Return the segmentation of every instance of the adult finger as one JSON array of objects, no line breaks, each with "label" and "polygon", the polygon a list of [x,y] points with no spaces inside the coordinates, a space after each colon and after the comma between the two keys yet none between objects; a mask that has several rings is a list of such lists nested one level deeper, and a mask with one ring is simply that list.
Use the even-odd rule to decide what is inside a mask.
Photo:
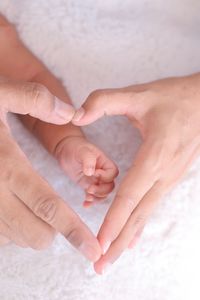
[{"label": "adult finger", "polygon": [[199,147],[193,146],[195,147],[188,147],[186,152],[184,151],[173,159],[165,168],[160,180],[156,181],[152,188],[149,190],[138,204],[130,216],[119,235],[113,242],[108,250],[102,258],[95,264],[95,268],[97,272],[101,273],[104,268],[108,265],[116,260],[127,247],[132,248],[138,240],[142,233],[144,227],[148,219],[161,197],[178,182],[194,159],[199,153]]},{"label": "adult finger", "polygon": [[[18,166],[14,175],[10,180],[10,190],[17,195],[18,198],[22,200],[27,207],[39,218],[51,226],[57,231],[63,234],[69,242],[81,252],[87,258],[92,261],[96,261],[101,255],[101,250],[99,244],[93,234],[89,229],[74,212],[53,190],[48,184],[47,182],[40,177],[29,167],[25,168],[25,165],[23,171]],[[30,177],[31,179],[31,185],[30,182]],[[25,187],[29,186],[28,189]]]},{"label": "adult finger", "polygon": [[133,211],[144,196],[154,185],[159,178],[162,161],[162,157],[157,156],[158,149],[155,149],[156,145],[152,144],[152,141],[146,140],[142,145],[137,154],[134,162],[121,184],[113,202],[106,215],[103,223],[100,229],[98,236],[101,245],[104,252],[106,252],[110,245],[117,237],[120,233]]},{"label": "adult finger", "polygon": [[21,114],[28,114],[39,119],[50,123],[59,124],[65,124],[69,122],[72,118],[75,112],[74,108],[70,105],[60,100],[50,93],[48,89],[42,85],[38,84],[39,83],[25,82],[11,81],[4,78],[0,78],[0,102],[1,110],[7,112],[11,112]]},{"label": "adult finger", "polygon": [[7,244],[11,242],[13,242],[17,245],[24,248],[28,246],[22,239],[17,236],[16,235],[6,223],[0,219],[0,245]]},{"label": "adult finger", "polygon": [[128,89],[116,89],[98,90],[91,93],[85,102],[82,106],[76,113],[71,121],[76,125],[80,125],[80,126],[89,124],[95,121],[105,115],[124,115],[129,116],[130,114],[136,117],[140,117],[145,114],[149,107],[152,100],[148,93],[144,92],[139,93],[135,92],[135,93],[127,88]]},{"label": "adult finger", "polygon": [[138,238],[143,229],[147,221],[155,206],[164,192],[161,183],[156,183],[144,197],[135,209],[133,214],[129,218],[123,229],[118,236],[113,242],[108,250],[100,259],[95,265],[95,269],[98,273],[102,273],[108,265],[113,264],[119,257],[125,249],[127,249],[133,239],[133,237],[137,238],[138,233]]},{"label": "adult finger", "polygon": [[50,226],[32,213],[29,208],[14,195],[7,191],[3,193],[1,192],[0,218],[4,223],[4,232],[6,229],[7,236],[17,244],[21,246],[22,243],[34,249],[38,249],[39,250],[47,248],[52,242],[55,236],[55,230]]}]

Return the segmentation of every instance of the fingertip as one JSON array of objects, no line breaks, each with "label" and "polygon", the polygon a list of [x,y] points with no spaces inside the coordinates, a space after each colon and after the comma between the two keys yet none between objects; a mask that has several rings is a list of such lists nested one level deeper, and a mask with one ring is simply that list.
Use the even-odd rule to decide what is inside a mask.
[{"label": "fingertip", "polygon": [[94,195],[90,194],[86,192],[86,196],[85,201],[89,202],[93,202],[95,199]]},{"label": "fingertip", "polygon": [[104,275],[106,272],[107,274],[108,268],[109,270],[112,264],[108,262],[105,261],[103,255],[98,261],[94,263],[94,268],[95,272],[99,275]]},{"label": "fingertip", "polygon": [[94,263],[93,268],[94,266],[94,271],[99,275],[103,275],[102,269],[99,263],[98,262],[98,261]]},{"label": "fingertip", "polygon": [[83,174],[89,177],[94,175],[95,171],[95,167],[91,166],[87,167],[84,167],[83,173],[85,173]]},{"label": "fingertip", "polygon": [[82,107],[80,107],[75,113],[72,119],[72,123],[76,125],[80,123],[81,123],[81,121],[83,118],[85,114],[86,113],[84,108]]},{"label": "fingertip", "polygon": [[83,153],[82,154],[83,157],[82,158],[83,171],[84,175],[89,177],[94,176],[96,167],[97,160],[97,156],[96,155],[93,151],[89,149],[85,149]]},{"label": "fingertip", "polygon": [[93,203],[88,201],[84,201],[83,203],[83,207],[86,208],[87,208],[91,207]]},{"label": "fingertip", "polygon": [[100,109],[94,106],[93,104],[89,103],[90,102],[89,99],[87,99],[83,106],[78,109],[74,115],[72,121],[73,124],[78,126],[82,126],[90,124],[94,122],[100,118],[104,115],[104,109],[102,108]]},{"label": "fingertip", "polygon": [[54,99],[55,103],[54,108],[54,112],[53,110],[55,122],[57,122],[59,124],[65,124],[69,123],[72,119],[75,113],[75,110],[73,106],[67,103],[66,103],[55,96]]},{"label": "fingertip", "polygon": [[96,190],[96,186],[93,184],[92,186],[91,184],[87,190],[87,193],[90,195],[95,195]]}]

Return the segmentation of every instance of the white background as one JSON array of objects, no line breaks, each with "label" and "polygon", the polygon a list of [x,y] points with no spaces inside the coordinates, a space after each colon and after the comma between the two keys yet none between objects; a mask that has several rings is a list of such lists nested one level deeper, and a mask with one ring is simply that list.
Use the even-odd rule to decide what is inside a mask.
[{"label": "white background", "polygon": [[[44,61],[53,72],[62,79],[69,91],[76,106],[81,104],[90,91],[97,88],[122,86],[173,75],[183,75],[200,70],[200,2],[196,0],[145,0],[108,0],[104,1],[80,0],[37,0],[33,1],[23,0],[0,0],[0,11],[15,23],[22,39],[33,52]],[[200,295],[199,283],[200,223],[200,160],[194,164],[183,180],[168,196],[163,199],[146,227],[142,238],[135,250],[124,253],[120,260],[102,277],[95,274],[90,264],[59,236],[49,250],[42,252],[20,249],[14,246],[8,246],[0,249],[0,300],[35,300],[94,300],[122,300],[176,300],[199,299]],[[110,203],[112,196],[106,204],[85,211],[81,205],[83,198],[82,192],[64,176],[54,160],[46,153],[35,139],[12,116],[11,123],[15,137],[33,164],[34,168],[48,180],[62,197],[75,209],[89,226],[96,232]],[[139,134],[122,117],[104,119],[85,129],[89,138],[107,151],[120,167],[120,179],[125,172],[140,142]]]}]

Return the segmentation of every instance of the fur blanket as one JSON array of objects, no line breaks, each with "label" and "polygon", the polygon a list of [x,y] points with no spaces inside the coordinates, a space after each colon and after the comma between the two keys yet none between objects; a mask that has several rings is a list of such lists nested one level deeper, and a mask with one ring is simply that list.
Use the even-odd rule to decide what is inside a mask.
[{"label": "fur blanket", "polygon": [[[76,107],[81,104],[89,92],[97,88],[122,86],[157,79],[167,76],[188,74],[200,70],[200,2],[196,0],[126,0],[122,1],[118,0],[83,0],[37,0],[33,1],[21,0],[0,0],[0,11],[15,23],[21,37],[26,44],[57,76],[61,78],[68,89]],[[103,276],[96,275],[88,262],[59,235],[50,249],[40,252],[27,249],[20,249],[12,245],[0,248],[0,300],[112,300],[175,300],[200,299],[199,279],[200,275],[200,236],[200,160],[196,160],[180,184],[163,199],[149,221],[142,238],[134,250],[125,252],[117,263]],[[112,200],[113,194],[106,203],[87,210],[82,208],[83,192],[62,173],[53,158],[49,156],[36,139],[31,136],[12,115],[10,121],[14,135],[36,170],[50,182],[54,188],[73,208],[90,227],[96,233]],[[132,128],[126,119],[118,117],[101,120],[84,129],[90,139],[107,151],[118,164],[120,169],[119,181],[126,171],[141,141],[138,132]]]}]

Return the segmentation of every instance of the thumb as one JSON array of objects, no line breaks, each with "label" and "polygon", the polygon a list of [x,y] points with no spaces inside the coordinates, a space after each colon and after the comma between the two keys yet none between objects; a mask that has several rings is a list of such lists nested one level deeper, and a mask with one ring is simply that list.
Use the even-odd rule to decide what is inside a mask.
[{"label": "thumb", "polygon": [[127,88],[119,89],[111,89],[97,90],[93,92],[89,95],[87,99],[80,109],[76,112],[72,120],[75,125],[86,125],[91,123],[95,121],[105,115],[125,115],[127,116],[136,114],[141,111],[142,107],[142,103],[139,98],[137,93],[134,93],[131,89]]},{"label": "thumb", "polygon": [[95,172],[97,160],[97,155],[93,152],[95,151],[90,150],[88,147],[84,147],[80,153],[79,154],[79,159],[82,164],[83,172],[86,176],[93,176]]},{"label": "thumb", "polygon": [[49,90],[44,86],[37,83],[28,82],[24,82],[10,81],[6,79],[0,79],[0,108],[4,113],[11,112],[23,115],[28,114],[41,120],[47,122],[55,124],[65,124],[69,122],[72,118],[75,112],[74,107],[60,100],[49,92]]}]

